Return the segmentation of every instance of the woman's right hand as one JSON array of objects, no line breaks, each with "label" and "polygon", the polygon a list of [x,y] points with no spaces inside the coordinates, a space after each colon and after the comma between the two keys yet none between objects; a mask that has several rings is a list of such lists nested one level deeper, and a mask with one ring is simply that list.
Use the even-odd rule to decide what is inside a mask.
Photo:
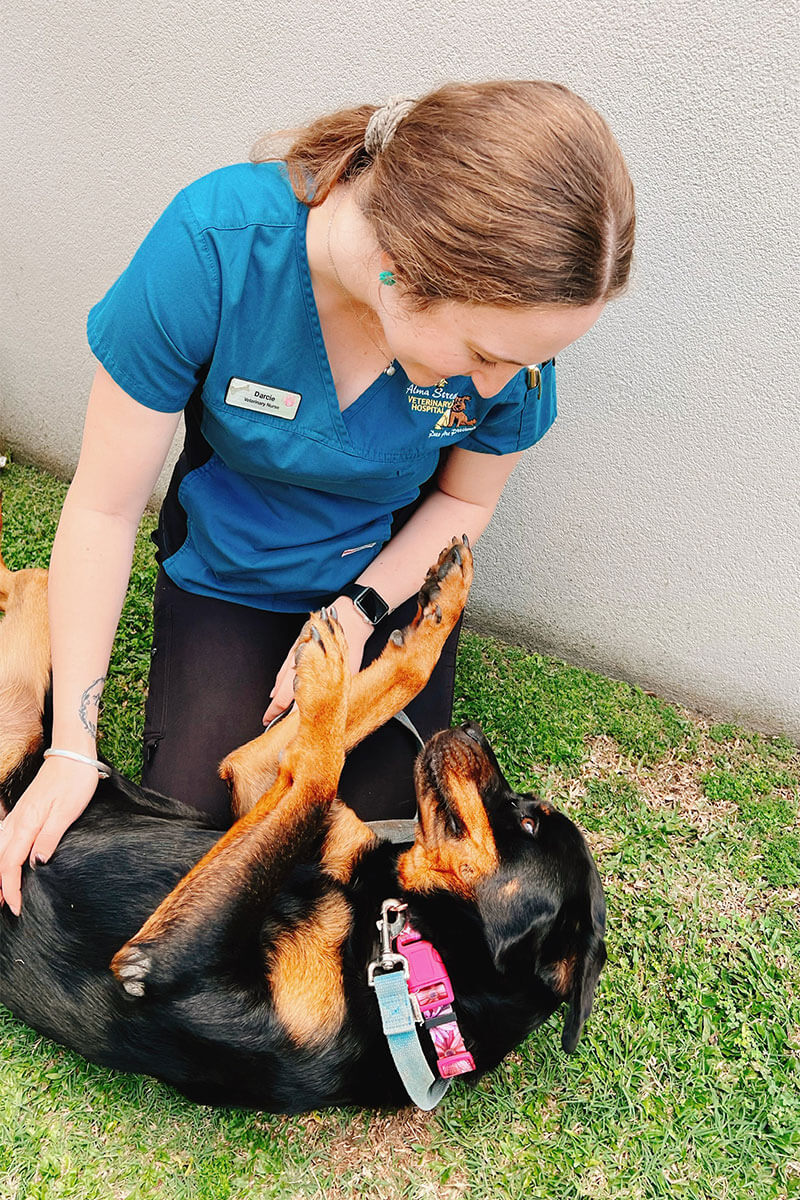
[{"label": "woman's right hand", "polygon": [[26,858],[34,866],[47,861],[55,850],[62,836],[88,805],[96,789],[99,777],[96,767],[66,759],[53,757],[45,760],[38,773],[9,814],[0,824],[0,904],[4,901],[15,915],[19,915],[21,908],[21,870]]}]

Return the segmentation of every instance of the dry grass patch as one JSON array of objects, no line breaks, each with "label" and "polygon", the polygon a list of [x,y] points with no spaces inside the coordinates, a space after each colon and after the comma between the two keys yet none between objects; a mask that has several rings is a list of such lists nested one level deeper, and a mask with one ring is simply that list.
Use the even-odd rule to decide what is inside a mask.
[{"label": "dry grass patch", "polygon": [[297,1123],[304,1147],[311,1155],[322,1157],[336,1181],[325,1189],[324,1200],[359,1200],[367,1195],[373,1200],[398,1200],[401,1196],[421,1200],[459,1200],[468,1194],[468,1179],[456,1168],[449,1172],[446,1181],[441,1180],[441,1164],[430,1150],[432,1138],[439,1129],[435,1113],[410,1108],[388,1113],[356,1113],[348,1124],[333,1131],[331,1119],[314,1113],[300,1118]]}]

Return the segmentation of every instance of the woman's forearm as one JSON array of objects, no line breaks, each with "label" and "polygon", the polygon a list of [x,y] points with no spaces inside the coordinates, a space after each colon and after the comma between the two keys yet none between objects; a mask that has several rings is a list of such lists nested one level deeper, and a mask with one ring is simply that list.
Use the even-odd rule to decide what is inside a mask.
[{"label": "woman's forearm", "polygon": [[49,601],[53,667],[53,745],[94,757],[99,703],[108,668],[109,659],[130,572],[136,525],[123,516],[104,513],[84,506],[69,494],[65,503],[51,557],[49,588]]},{"label": "woman's forearm", "polygon": [[467,534],[471,544],[475,543],[489,523],[508,477],[521,456],[519,453],[495,456],[472,452],[456,447],[448,455],[437,478],[437,489],[425,500],[402,528],[383,548],[380,553],[358,577],[357,582],[374,588],[393,609],[419,588],[428,569],[451,539]]},{"label": "woman's forearm", "polygon": [[130,572],[133,549],[138,524],[174,435],[180,415],[155,412],[140,406],[118,386],[102,367],[98,367],[90,395],[80,460],[63,509],[51,559],[49,593],[53,665],[54,713],[53,746],[94,756],[99,701]]},{"label": "woman's forearm", "polygon": [[385,545],[381,552],[359,576],[357,582],[373,588],[394,609],[420,587],[428,569],[436,560],[443,547],[454,537],[460,538],[465,533],[473,545],[488,524],[494,510],[494,505],[479,504],[452,497],[437,490],[430,495],[396,535]]}]

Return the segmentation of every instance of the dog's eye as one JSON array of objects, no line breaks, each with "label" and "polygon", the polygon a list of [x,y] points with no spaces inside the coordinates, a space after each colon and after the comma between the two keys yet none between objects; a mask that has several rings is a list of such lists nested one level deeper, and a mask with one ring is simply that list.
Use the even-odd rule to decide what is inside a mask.
[{"label": "dog's eye", "polygon": [[528,816],[522,818],[520,823],[522,829],[532,837],[536,836],[538,824],[534,819]]}]

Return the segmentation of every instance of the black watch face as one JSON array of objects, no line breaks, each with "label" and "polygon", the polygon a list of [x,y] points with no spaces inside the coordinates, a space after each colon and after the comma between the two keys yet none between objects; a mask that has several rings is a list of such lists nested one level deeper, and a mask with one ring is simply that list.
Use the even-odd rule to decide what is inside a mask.
[{"label": "black watch face", "polygon": [[371,588],[365,588],[354,602],[367,619],[374,625],[389,613],[389,607],[383,599]]}]

